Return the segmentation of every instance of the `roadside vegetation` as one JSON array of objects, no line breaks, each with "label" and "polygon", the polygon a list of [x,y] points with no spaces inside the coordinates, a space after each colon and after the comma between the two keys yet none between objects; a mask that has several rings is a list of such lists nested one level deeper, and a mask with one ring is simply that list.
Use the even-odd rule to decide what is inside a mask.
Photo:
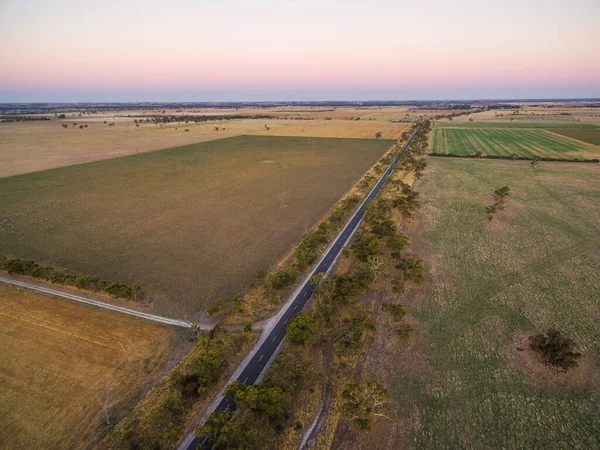
[{"label": "roadside vegetation", "polygon": [[[391,279],[387,276],[390,270],[405,283],[412,286],[421,284],[424,278],[424,269],[418,257],[406,252],[409,243],[406,237],[398,233],[398,220],[407,220],[419,206],[417,195],[408,184],[400,181],[408,173],[420,177],[425,167],[418,156],[426,139],[416,139],[410,151],[404,154],[394,176],[390,177],[382,196],[370,204],[364,221],[349,247],[345,251],[332,276],[318,274],[313,277],[314,297],[307,312],[300,314],[288,324],[284,349],[276,358],[266,377],[260,384],[248,386],[236,381],[227,388],[225,395],[236,403],[240,414],[236,415],[230,411],[212,413],[197,431],[198,436],[209,435],[214,449],[239,448],[297,448],[322,403],[323,425],[329,429],[325,439],[330,445],[337,420],[343,416],[361,431],[369,430],[373,421],[385,415],[390,395],[389,388],[375,380],[364,379],[354,380],[353,373],[363,346],[375,329],[372,319],[375,305],[364,297],[377,284],[390,285]],[[402,328],[405,314],[401,305],[394,303],[383,307],[397,318],[397,327]]]},{"label": "roadside vegetation", "polygon": [[123,418],[97,448],[102,449],[134,450],[141,449],[171,449],[176,448],[189,430],[197,420],[202,410],[206,408],[227,378],[256,340],[256,335],[250,331],[239,333],[229,333],[216,327],[209,335],[199,335],[194,347],[180,363]]}]

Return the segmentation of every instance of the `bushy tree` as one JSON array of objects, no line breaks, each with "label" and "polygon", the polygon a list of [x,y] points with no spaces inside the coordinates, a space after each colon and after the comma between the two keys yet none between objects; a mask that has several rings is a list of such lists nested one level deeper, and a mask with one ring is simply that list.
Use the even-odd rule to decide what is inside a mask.
[{"label": "bushy tree", "polygon": [[577,360],[581,358],[581,353],[577,352],[575,342],[571,339],[562,335],[557,329],[550,329],[545,333],[541,333],[534,336],[530,337],[530,347],[541,355],[545,363],[558,368],[565,372],[572,368],[578,367]]},{"label": "bushy tree", "polygon": [[300,313],[293,319],[289,323],[286,328],[286,337],[292,342],[296,344],[303,344],[311,338],[316,330],[316,321],[309,315],[305,313]]}]

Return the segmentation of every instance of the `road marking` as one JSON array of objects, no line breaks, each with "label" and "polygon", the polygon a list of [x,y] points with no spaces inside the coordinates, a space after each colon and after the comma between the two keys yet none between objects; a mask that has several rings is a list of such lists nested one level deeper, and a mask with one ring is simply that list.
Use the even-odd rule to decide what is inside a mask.
[{"label": "road marking", "polygon": [[[231,405],[229,403],[225,409],[225,411],[229,410],[229,409]],[[207,437],[208,439],[208,436]]]},{"label": "road marking", "polygon": [[286,319],[284,323],[284,325],[287,324],[287,323],[289,319]]},{"label": "road marking", "polygon": [[276,335],[273,339],[273,342],[276,340],[277,336]]},{"label": "road marking", "polygon": [[303,296],[306,297],[308,293],[309,292],[305,292]]},{"label": "road marking", "polygon": [[263,356],[262,354],[258,361],[260,362],[263,358],[264,357],[264,353]]},{"label": "road marking", "polygon": [[243,382],[245,385],[248,379],[248,377],[246,377]]},{"label": "road marking", "polygon": [[298,305],[295,305],[294,308],[294,310],[296,310]]}]

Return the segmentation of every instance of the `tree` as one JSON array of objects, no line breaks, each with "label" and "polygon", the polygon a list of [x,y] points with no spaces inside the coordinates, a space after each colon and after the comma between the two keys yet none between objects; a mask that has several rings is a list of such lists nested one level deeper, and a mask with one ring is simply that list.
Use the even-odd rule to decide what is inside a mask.
[{"label": "tree", "polygon": [[380,255],[373,255],[369,256],[367,261],[373,274],[373,279],[376,280],[387,272],[387,266],[388,260],[384,255],[378,254]]},{"label": "tree", "polygon": [[293,319],[289,323],[286,328],[286,337],[292,342],[296,344],[302,344],[311,338],[316,330],[316,321],[309,315],[305,313],[300,313]]},{"label": "tree", "polygon": [[375,135],[375,137],[376,139],[380,139],[382,136],[382,132],[377,132]]},{"label": "tree", "polygon": [[581,358],[581,353],[577,352],[575,342],[571,339],[562,335],[557,329],[550,329],[545,334],[543,333],[530,337],[530,345],[531,349],[537,352],[542,356],[543,360],[546,364],[551,365],[563,370],[565,372],[572,368],[578,367],[577,360]]},{"label": "tree", "polygon": [[345,387],[342,393],[342,410],[345,417],[349,420],[357,425],[361,431],[370,430],[373,417],[385,417],[389,419],[385,414],[388,403],[391,397],[390,393],[386,387],[377,381],[369,381],[364,378],[355,383],[348,383]]},{"label": "tree", "polygon": [[358,234],[355,238],[351,248],[354,252],[357,258],[362,261],[367,261],[369,256],[376,255],[381,253],[379,246],[379,242],[376,236],[371,233],[363,233]]},{"label": "tree", "polygon": [[387,247],[393,252],[395,251],[399,251],[403,250],[408,247],[410,243],[410,239],[404,235],[400,234],[398,235],[393,235],[388,237],[386,243]]},{"label": "tree", "polygon": [[530,163],[533,168],[536,168],[539,163],[539,159],[538,157],[534,157],[531,162],[532,163]]}]

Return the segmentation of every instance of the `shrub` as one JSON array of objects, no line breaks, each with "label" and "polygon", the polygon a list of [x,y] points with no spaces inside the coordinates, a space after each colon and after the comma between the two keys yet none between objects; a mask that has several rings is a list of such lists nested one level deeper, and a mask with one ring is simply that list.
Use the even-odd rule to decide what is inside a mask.
[{"label": "shrub", "polygon": [[292,284],[296,281],[300,274],[300,270],[297,265],[293,265],[288,268],[280,271],[276,273],[270,274],[268,278],[270,284],[272,288],[277,290],[282,289]]},{"label": "shrub", "polygon": [[402,305],[386,302],[382,304],[382,311],[386,312],[393,316],[396,320],[399,320],[406,316],[406,311]]},{"label": "shrub", "polygon": [[543,360],[546,364],[554,366],[561,369],[565,372],[572,368],[578,367],[577,360],[581,358],[581,353],[577,352],[575,342],[571,339],[562,335],[558,330],[550,329],[545,334],[543,333],[530,337],[530,345],[531,349],[537,352],[542,356]]},{"label": "shrub", "polygon": [[415,329],[412,325],[408,324],[400,324],[396,329],[396,333],[401,340],[407,340],[411,338],[412,333]]}]

